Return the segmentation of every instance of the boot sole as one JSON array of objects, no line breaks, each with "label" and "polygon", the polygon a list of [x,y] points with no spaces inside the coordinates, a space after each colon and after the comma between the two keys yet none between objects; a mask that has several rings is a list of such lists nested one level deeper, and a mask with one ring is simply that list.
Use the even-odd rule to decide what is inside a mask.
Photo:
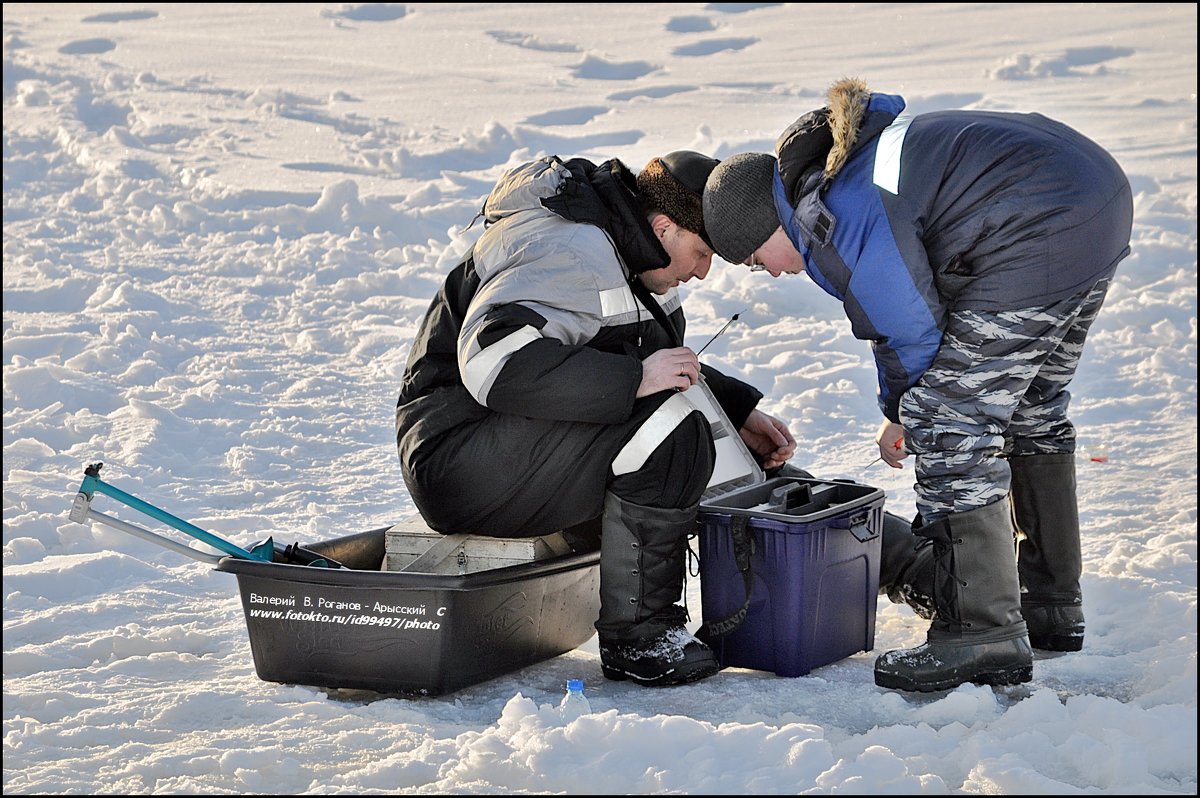
[{"label": "boot sole", "polygon": [[632,680],[641,685],[648,686],[672,686],[690,683],[706,678],[718,672],[719,668],[715,665],[707,665],[699,667],[680,673],[674,670],[656,677],[648,678],[632,673],[620,670],[607,665],[602,665],[602,673],[608,680],[619,681]]},{"label": "boot sole", "polygon": [[1030,643],[1032,647],[1039,650],[1064,652],[1082,651],[1083,643],[1083,636],[1050,635],[1043,637],[1036,637],[1030,633]]},{"label": "boot sole", "polygon": [[875,682],[877,686],[887,689],[894,689],[909,692],[935,692],[953,689],[965,683],[969,683],[992,686],[1005,686],[1031,682],[1033,669],[1031,665],[1016,668],[975,674],[967,678],[959,679],[950,678],[935,682],[917,682],[892,674],[875,672]]}]

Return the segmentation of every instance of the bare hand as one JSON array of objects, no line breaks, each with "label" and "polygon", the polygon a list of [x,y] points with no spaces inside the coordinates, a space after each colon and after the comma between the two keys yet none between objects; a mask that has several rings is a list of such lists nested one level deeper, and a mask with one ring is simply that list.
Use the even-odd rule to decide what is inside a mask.
[{"label": "bare hand", "polygon": [[904,445],[904,429],[902,425],[885,419],[876,433],[876,441],[879,447],[881,458],[891,467],[897,469],[903,469],[901,461],[908,456],[908,452]]},{"label": "bare hand", "polygon": [[700,372],[700,365],[695,353],[689,347],[678,347],[656,351],[642,361],[642,379],[636,394],[636,399],[669,389],[684,391],[697,382]]},{"label": "bare hand", "polygon": [[795,454],[796,442],[783,422],[758,410],[753,410],[738,433],[748,448],[760,458],[762,469],[767,470],[783,465]]}]

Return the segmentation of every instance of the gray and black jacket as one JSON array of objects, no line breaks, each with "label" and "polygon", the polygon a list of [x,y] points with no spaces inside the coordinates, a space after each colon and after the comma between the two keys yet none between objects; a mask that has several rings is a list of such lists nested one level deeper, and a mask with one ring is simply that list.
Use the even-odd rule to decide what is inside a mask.
[{"label": "gray and black jacket", "polygon": [[[660,297],[646,292],[632,276],[669,263],[637,200],[635,176],[617,159],[596,165],[581,159],[567,161],[551,156],[517,167],[500,179],[482,208],[486,229],[467,256],[448,276],[426,314],[411,351],[396,410],[397,446],[406,469],[421,448],[435,444],[446,433],[498,413],[561,421],[613,424],[629,420],[642,374],[641,360],[659,349],[682,345],[685,322],[677,290]],[[754,388],[704,366],[706,380],[734,425],[740,427],[763,395]],[[572,453],[559,453],[569,470]]]},{"label": "gray and black jacket", "polygon": [[825,290],[842,301],[856,337],[873,343],[880,387],[879,402],[885,416],[896,422],[899,397],[923,375],[939,347],[948,311],[964,309],[998,311],[1045,306],[1086,291],[1127,255],[1133,208],[1128,180],[1114,159],[1098,145],[1067,126],[1038,114],[951,110],[906,116],[903,97],[870,92],[862,82],[847,78],[830,89],[829,106],[801,117],[780,136],[776,146],[779,167],[773,200],[785,230],[806,261],[808,274]]}]

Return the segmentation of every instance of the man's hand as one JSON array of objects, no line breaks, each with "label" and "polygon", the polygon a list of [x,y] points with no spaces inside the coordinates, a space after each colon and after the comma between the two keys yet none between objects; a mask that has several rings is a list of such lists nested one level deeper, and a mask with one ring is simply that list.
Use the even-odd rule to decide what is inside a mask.
[{"label": "man's hand", "polygon": [[642,361],[642,379],[636,394],[636,399],[662,391],[671,389],[685,391],[699,379],[700,365],[695,353],[688,346],[658,350]]},{"label": "man's hand", "polygon": [[753,410],[739,432],[740,436],[750,450],[760,458],[762,469],[767,470],[783,465],[795,454],[796,442],[783,422],[758,410]]},{"label": "man's hand", "polygon": [[909,455],[904,446],[904,429],[902,425],[885,419],[876,433],[876,439],[882,459],[891,467],[897,469],[903,468],[901,461]]}]

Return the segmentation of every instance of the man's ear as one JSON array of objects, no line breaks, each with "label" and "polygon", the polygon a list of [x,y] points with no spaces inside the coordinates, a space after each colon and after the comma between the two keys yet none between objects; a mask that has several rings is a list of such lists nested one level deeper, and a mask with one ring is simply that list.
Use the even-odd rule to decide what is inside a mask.
[{"label": "man's ear", "polygon": [[666,230],[675,223],[666,215],[660,212],[657,212],[651,215],[650,224],[656,235],[660,238],[664,237]]}]

